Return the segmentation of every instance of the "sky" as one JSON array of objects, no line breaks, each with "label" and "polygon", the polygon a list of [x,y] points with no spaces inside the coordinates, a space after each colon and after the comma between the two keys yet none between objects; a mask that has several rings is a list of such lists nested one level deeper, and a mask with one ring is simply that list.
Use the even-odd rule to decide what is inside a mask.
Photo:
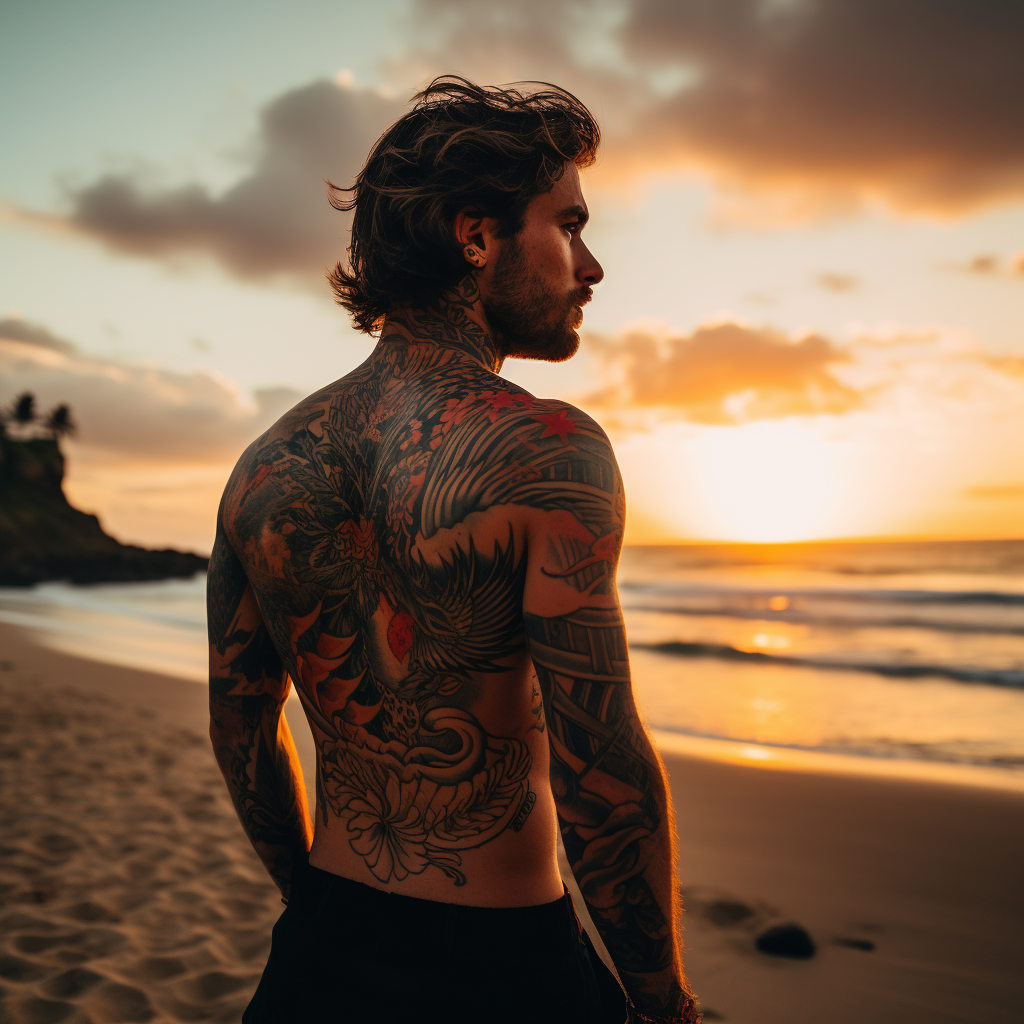
[{"label": "sky", "polygon": [[410,0],[144,4],[103,0],[0,0],[0,129],[6,142],[0,168],[0,404],[29,389],[45,408],[68,401],[81,429],[67,445],[69,498],[125,541],[209,550],[220,492],[239,452],[293,402],[359,365],[372,345],[333,303],[323,272],[346,253],[347,218],[327,204],[324,180],[348,184],[376,139],[433,75],[455,71],[487,84],[541,78],[574,90],[600,119],[606,144],[583,181],[592,216],[585,238],[607,273],[586,313],[580,355],[561,366],[510,360],[504,374],[537,394],[579,404],[609,431],[622,468],[628,499],[627,542],[812,540],[839,537],[1020,537],[1024,520],[1024,36],[1024,5],[1012,0],[660,0]]}]

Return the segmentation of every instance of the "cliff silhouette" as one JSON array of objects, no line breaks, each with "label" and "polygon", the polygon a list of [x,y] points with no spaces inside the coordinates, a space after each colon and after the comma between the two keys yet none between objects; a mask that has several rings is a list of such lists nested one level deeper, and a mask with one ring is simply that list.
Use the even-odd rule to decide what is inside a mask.
[{"label": "cliff silhouette", "polygon": [[64,459],[56,439],[46,438],[16,440],[0,430],[0,586],[25,586],[48,580],[66,580],[76,583],[137,581],[190,576],[207,568],[208,558],[171,549],[153,550],[122,544],[104,532],[97,517],[71,507],[63,492]]}]

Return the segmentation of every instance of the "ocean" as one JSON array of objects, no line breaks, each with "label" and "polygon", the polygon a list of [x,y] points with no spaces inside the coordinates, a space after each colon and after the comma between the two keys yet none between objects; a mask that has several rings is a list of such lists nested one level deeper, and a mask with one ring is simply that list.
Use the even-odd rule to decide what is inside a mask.
[{"label": "ocean", "polygon": [[[778,545],[683,545],[626,548],[618,574],[638,703],[657,735],[728,748],[844,755],[883,770],[886,765],[961,766],[1024,777],[1024,541],[825,543]],[[81,586],[53,583],[26,590],[0,587],[0,620],[30,628],[45,644],[92,659],[144,668],[205,683],[206,646],[203,578],[146,583]]]}]

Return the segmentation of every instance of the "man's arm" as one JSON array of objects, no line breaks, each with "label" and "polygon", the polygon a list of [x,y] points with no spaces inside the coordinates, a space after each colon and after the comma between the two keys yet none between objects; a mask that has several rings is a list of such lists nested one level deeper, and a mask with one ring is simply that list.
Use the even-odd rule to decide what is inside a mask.
[{"label": "man's arm", "polygon": [[[585,516],[565,511],[531,516],[528,534],[529,554],[524,609],[529,646],[544,700],[551,756],[550,777],[566,854],[593,919],[613,959],[635,1010],[659,1020],[699,1020],[682,966],[675,856],[675,825],[664,769],[636,710],[631,685],[625,632],[614,579],[625,518],[621,483],[611,450],[607,448],[598,467],[589,466],[593,452],[578,451],[573,460],[580,470],[565,475],[576,480],[600,481],[600,486],[587,487]],[[605,514],[594,516],[594,504],[604,501]]]},{"label": "man's arm", "polygon": [[214,752],[239,817],[250,841],[285,898],[289,895],[294,858],[308,852],[312,836],[301,769],[290,730],[282,713],[291,683],[267,631],[253,591],[240,562],[220,525],[209,565],[207,597],[210,650],[210,734]]}]

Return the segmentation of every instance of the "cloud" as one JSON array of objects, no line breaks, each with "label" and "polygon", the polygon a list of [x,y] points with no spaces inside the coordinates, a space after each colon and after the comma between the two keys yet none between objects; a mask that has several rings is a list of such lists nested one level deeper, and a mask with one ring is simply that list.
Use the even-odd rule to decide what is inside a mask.
[{"label": "cloud", "polygon": [[1024,64],[1019,57],[1024,34],[1024,7],[1012,0],[978,6],[961,0],[802,0],[784,3],[745,0],[724,4],[708,0],[636,0],[622,32],[634,59],[667,68],[690,62],[698,73],[695,83],[653,110],[644,128],[670,135],[681,149],[751,183],[790,180],[881,194],[895,204],[912,209],[958,209],[991,199],[1024,196]]},{"label": "cloud", "polygon": [[871,196],[912,212],[962,212],[987,202],[1024,197],[1024,60],[1024,6],[1013,0],[978,5],[959,0],[651,0],[499,3],[495,0],[417,0],[416,45],[422,68],[445,69],[454,65],[490,80],[537,76],[564,83],[594,105],[608,125],[608,163],[702,168],[724,185],[794,193],[807,210],[844,207]]},{"label": "cloud", "polygon": [[607,386],[580,401],[604,418],[613,417],[624,430],[650,423],[649,417],[629,415],[644,410],[656,411],[656,421],[679,419],[707,425],[726,425],[794,417],[833,416],[859,412],[914,409],[920,423],[955,422],[971,410],[982,416],[1017,418],[1024,413],[1024,358],[991,354],[971,338],[940,328],[892,330],[874,335],[863,331],[841,345],[814,333],[793,339],[776,330],[728,322],[698,328],[690,334],[666,337],[639,330],[611,339],[588,334],[584,347]]},{"label": "cloud", "polygon": [[1001,272],[1001,262],[998,257],[991,255],[978,255],[967,262],[962,268],[965,272],[985,276],[997,274]]},{"label": "cloud", "polygon": [[1024,357],[1006,356],[990,356],[985,361],[988,365],[999,372],[1008,376],[1024,379]]},{"label": "cloud", "polygon": [[962,264],[953,264],[952,269],[980,276],[995,277],[1024,277],[1024,252],[1014,258],[1005,261],[999,256],[991,254],[980,254]]},{"label": "cloud", "polygon": [[70,342],[53,334],[42,326],[14,317],[0,319],[0,339],[20,342],[45,348],[58,352],[69,354],[75,351],[75,346]]},{"label": "cloud", "polygon": [[690,335],[660,341],[648,333],[634,332],[615,342],[592,338],[588,345],[609,375],[619,377],[618,383],[590,399],[590,404],[669,407],[684,419],[707,424],[726,424],[758,419],[844,413],[862,406],[862,395],[833,376],[832,367],[850,360],[848,353],[816,334],[794,341],[772,330],[751,328],[733,322],[699,328]]},{"label": "cloud", "polygon": [[230,384],[207,372],[184,373],[93,358],[34,341],[0,339],[0,403],[26,390],[33,392],[43,407],[68,402],[80,429],[76,444],[92,453],[151,462],[203,464],[231,461],[282,412],[302,396],[283,387],[259,391],[247,402]]},{"label": "cloud", "polygon": [[841,293],[851,291],[859,287],[861,279],[852,275],[826,272],[818,275],[815,280],[820,287],[829,291]]},{"label": "cloud", "polygon": [[964,493],[966,497],[975,499],[988,500],[1013,500],[1024,499],[1024,484],[981,485],[968,488]]},{"label": "cloud", "polygon": [[[912,213],[962,214],[986,203],[1024,198],[1024,6],[1015,0],[971,4],[963,0],[534,0],[415,0],[386,73],[404,90],[452,67],[485,82],[533,79],[556,80],[591,104],[605,128],[605,155],[595,172],[614,184],[654,171],[683,169],[703,173],[718,186],[720,217],[769,223],[851,210],[871,198]],[[292,277],[323,287],[323,270],[345,254],[348,220],[327,206],[323,181],[351,182],[377,136],[403,112],[405,104],[342,80],[313,82],[276,97],[261,111],[256,158],[247,174],[221,195],[194,181],[160,188],[129,174],[108,174],[69,192],[70,214],[61,221],[49,213],[8,209],[3,215],[41,226],[71,228],[119,252],[156,259],[192,252],[208,254],[241,279]]]},{"label": "cloud", "polygon": [[144,257],[162,257],[185,252],[207,252],[238,277],[259,279],[282,275],[312,278],[322,284],[325,269],[345,255],[347,220],[326,202],[325,178],[346,186],[360,169],[373,142],[401,112],[401,104],[368,90],[345,87],[329,81],[318,81],[283,94],[264,107],[260,119],[258,155],[250,171],[225,193],[215,196],[204,186],[189,182],[174,188],[147,188],[133,176],[109,174],[69,193],[72,206],[67,225],[116,251]]}]

